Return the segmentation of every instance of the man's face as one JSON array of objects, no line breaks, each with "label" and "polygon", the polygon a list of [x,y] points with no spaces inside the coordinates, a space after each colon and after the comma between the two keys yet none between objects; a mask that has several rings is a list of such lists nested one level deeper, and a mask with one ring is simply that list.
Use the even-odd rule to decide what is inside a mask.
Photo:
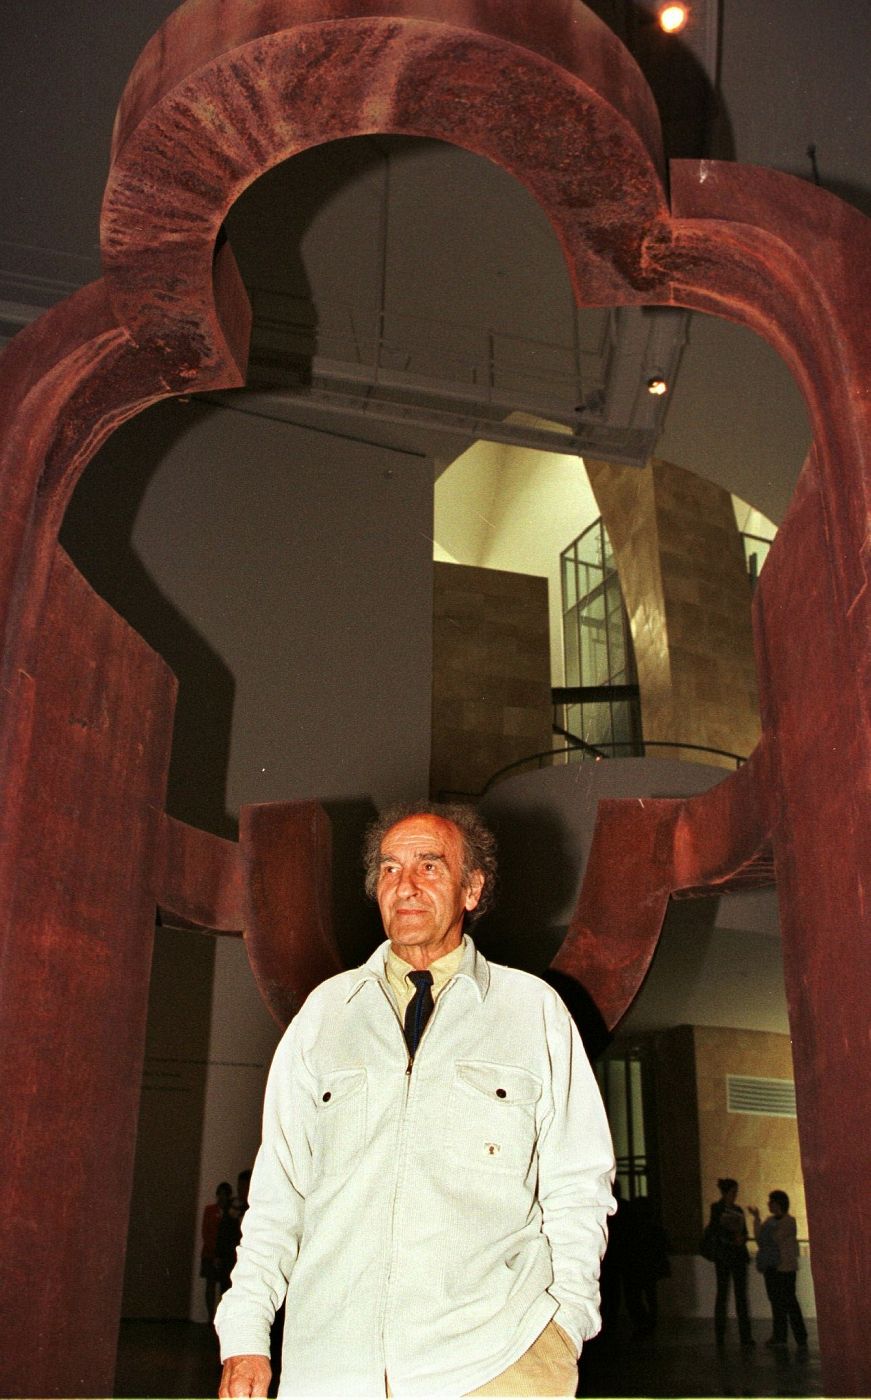
[{"label": "man's face", "polygon": [[422,814],[403,819],[388,830],[381,845],[377,898],[385,931],[398,954],[414,966],[422,968],[460,944],[464,914],[477,906],[483,884],[483,874],[474,870],[466,883],[462,876],[463,853],[462,836],[453,823],[435,815]]}]

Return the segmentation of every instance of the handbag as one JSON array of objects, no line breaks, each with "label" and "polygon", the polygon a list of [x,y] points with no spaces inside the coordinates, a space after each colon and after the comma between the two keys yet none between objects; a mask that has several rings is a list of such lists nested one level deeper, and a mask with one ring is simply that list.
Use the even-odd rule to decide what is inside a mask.
[{"label": "handbag", "polygon": [[699,1246],[699,1253],[708,1261],[714,1262],[717,1256],[717,1244],[718,1234],[717,1227],[711,1222],[705,1228]]}]

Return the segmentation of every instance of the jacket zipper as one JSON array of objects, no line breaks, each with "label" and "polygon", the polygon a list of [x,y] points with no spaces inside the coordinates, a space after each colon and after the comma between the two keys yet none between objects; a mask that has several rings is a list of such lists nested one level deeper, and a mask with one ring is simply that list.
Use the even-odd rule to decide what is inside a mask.
[{"label": "jacket zipper", "polygon": [[[399,1130],[397,1135],[396,1172],[394,1179],[390,1215],[388,1266],[384,1282],[379,1327],[384,1375],[387,1379],[386,1360],[386,1349],[384,1336],[390,1285],[393,1274],[393,1266],[396,1216],[399,1193],[399,1179],[402,1168],[408,1103],[410,1094],[412,1072],[416,1056],[409,1054],[406,1046],[407,1063],[403,1078],[404,1085],[399,1117]],[[420,1053],[421,1046],[436,1017],[440,996],[436,1002],[417,1048],[416,1054]],[[404,1042],[404,1030],[400,1019],[397,1013],[397,1022]]]},{"label": "jacket zipper", "polygon": [[387,1266],[383,1287],[379,1322],[382,1362],[385,1379],[387,1378],[385,1332],[387,1309],[391,1282],[394,1271],[394,1251],[396,1232],[396,1219],[399,1195],[399,1180],[403,1167],[404,1146],[406,1131],[407,1111],[413,1063],[413,1058],[409,1055],[406,1069],[403,1075],[403,1088],[400,1108],[395,1157],[396,1164],[390,1208]]}]

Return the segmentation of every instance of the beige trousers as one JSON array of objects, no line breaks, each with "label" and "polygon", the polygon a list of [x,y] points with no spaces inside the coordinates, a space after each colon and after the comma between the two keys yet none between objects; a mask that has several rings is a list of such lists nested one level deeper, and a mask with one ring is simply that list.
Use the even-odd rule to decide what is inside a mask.
[{"label": "beige trousers", "polygon": [[[577,1388],[578,1376],[577,1357],[574,1344],[565,1332],[552,1320],[528,1350],[513,1364],[494,1378],[467,1394],[472,1397],[574,1397]],[[386,1389],[386,1396],[392,1395],[388,1382]]]}]

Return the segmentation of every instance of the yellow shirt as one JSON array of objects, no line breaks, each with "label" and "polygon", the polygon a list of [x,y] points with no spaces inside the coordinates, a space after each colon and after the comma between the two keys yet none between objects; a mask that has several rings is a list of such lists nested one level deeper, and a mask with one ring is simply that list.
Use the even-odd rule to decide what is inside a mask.
[{"label": "yellow shirt", "polygon": [[[416,969],[396,954],[392,946],[388,949],[385,967],[388,982],[396,998],[400,1016],[404,1017],[405,1011],[415,992],[414,984],[408,981],[408,974]],[[465,939],[458,947],[431,963],[428,969],[433,975],[432,995],[435,1002],[444,987],[452,978],[458,970],[463,958]]]}]

